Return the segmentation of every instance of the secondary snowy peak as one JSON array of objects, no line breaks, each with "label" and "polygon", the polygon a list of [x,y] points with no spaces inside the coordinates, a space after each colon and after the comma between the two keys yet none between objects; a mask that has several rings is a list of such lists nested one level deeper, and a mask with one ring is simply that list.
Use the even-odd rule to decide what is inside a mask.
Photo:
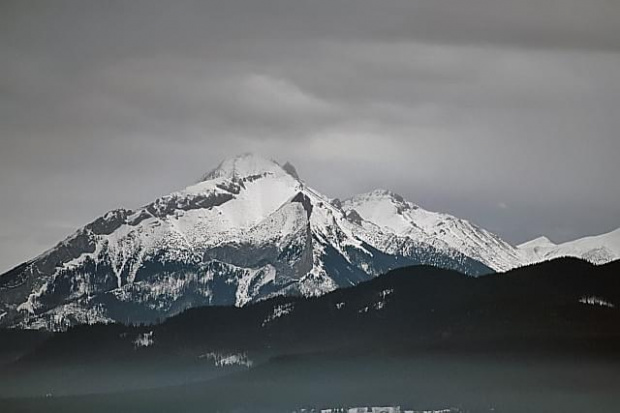
[{"label": "secondary snowy peak", "polygon": [[522,244],[518,247],[521,250],[527,255],[529,262],[533,263],[566,256],[581,258],[596,264],[601,264],[620,259],[620,228],[605,234],[586,237],[557,245],[550,242],[546,243],[539,238]]},{"label": "secondary snowy peak", "polygon": [[397,234],[407,234],[413,232],[419,233],[421,229],[412,219],[410,212],[417,210],[418,206],[405,200],[399,195],[387,190],[379,189],[364,194],[358,195],[346,200],[342,204],[344,209],[348,212],[357,212],[364,219]]},{"label": "secondary snowy peak", "polygon": [[356,213],[363,218],[394,234],[427,241],[438,248],[450,248],[484,264],[497,271],[507,270],[522,265],[524,261],[524,257],[522,253],[496,235],[478,227],[465,220],[446,214],[428,211],[413,203],[407,201],[401,196],[390,191],[380,189],[345,200],[342,204],[344,209],[349,213]]},{"label": "secondary snowy peak", "polygon": [[544,248],[548,248],[557,246],[557,244],[553,243],[550,239],[545,236],[539,237],[524,243],[517,246],[517,248],[521,249]]}]

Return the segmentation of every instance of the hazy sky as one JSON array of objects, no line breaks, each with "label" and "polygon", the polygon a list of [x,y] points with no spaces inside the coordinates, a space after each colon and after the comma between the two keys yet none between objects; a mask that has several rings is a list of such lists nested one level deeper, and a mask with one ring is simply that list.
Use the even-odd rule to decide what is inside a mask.
[{"label": "hazy sky", "polygon": [[290,160],[309,184],[332,197],[344,197],[378,187],[391,189],[428,209],[448,212],[470,219],[516,244],[544,233],[557,242],[619,228],[620,222],[620,0],[377,0],[119,1],[3,0],[0,6],[0,272],[38,254],[105,211],[123,206],[131,209],[191,183],[225,157],[251,151],[282,161]]}]

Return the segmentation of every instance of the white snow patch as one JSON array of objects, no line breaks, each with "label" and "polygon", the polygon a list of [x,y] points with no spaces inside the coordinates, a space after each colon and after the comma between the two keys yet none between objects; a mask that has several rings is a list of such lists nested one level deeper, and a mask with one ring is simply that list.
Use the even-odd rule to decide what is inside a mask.
[{"label": "white snow patch", "polygon": [[615,305],[599,297],[595,296],[585,296],[587,297],[582,297],[579,301],[580,303],[589,305],[602,306],[610,308],[615,308]]},{"label": "white snow patch", "polygon": [[50,283],[46,282],[40,287],[40,289],[31,293],[26,301],[17,307],[17,311],[21,311],[26,312],[30,314],[34,314],[39,305],[37,301],[39,297],[41,297],[45,291],[46,291]]},{"label": "white snow patch", "polygon": [[336,306],[337,309],[340,310],[345,306],[345,303],[343,302],[339,302],[341,303],[337,303]]},{"label": "white snow patch", "polygon": [[380,292],[380,297],[384,299],[393,293],[395,291],[392,289],[387,289]]},{"label": "white snow patch", "polygon": [[219,367],[238,366],[253,367],[253,361],[248,358],[247,353],[242,353],[226,354],[211,352],[199,356],[198,359],[206,359],[210,360],[214,362],[215,366]]},{"label": "white snow patch", "polygon": [[37,330],[42,329],[53,331],[64,331],[74,324],[106,324],[114,321],[106,316],[106,311],[102,304],[91,306],[86,303],[77,301],[64,304],[38,315],[27,316],[24,320],[17,325],[20,328]]},{"label": "white snow patch", "polygon": [[[238,279],[237,284],[238,285],[236,293],[235,306],[241,307],[249,303],[255,297],[262,286],[274,280],[276,275],[276,270],[273,266],[269,264],[259,269],[239,270],[243,271],[243,275]],[[253,283],[258,278],[260,283]]]},{"label": "white snow patch", "polygon": [[294,303],[286,303],[288,304],[279,305],[274,308],[272,313],[263,321],[262,325],[263,327],[275,320],[286,315],[291,313],[294,309]]},{"label": "white snow patch", "polygon": [[148,347],[152,346],[155,342],[153,336],[153,331],[139,335],[133,342],[135,347],[136,348],[141,348]]}]

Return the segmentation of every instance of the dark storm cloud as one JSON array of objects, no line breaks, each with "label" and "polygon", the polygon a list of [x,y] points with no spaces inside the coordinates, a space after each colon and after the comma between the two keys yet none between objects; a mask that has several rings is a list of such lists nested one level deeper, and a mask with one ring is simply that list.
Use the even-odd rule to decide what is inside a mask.
[{"label": "dark storm cloud", "polygon": [[188,184],[226,156],[251,151],[295,163],[306,181],[331,196],[345,196],[376,187],[390,187],[423,206],[467,217],[516,243],[544,233],[559,241],[620,226],[620,171],[616,159],[620,149],[620,28],[620,3],[613,1],[552,0],[312,1],[54,1],[4,1],[0,7],[0,189],[0,267],[8,267],[36,254],[97,215],[118,206],[133,207]]}]

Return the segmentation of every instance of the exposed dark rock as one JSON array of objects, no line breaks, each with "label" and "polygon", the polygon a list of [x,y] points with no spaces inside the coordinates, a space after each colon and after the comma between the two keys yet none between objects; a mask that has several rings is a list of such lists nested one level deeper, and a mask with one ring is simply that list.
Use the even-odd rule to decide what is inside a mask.
[{"label": "exposed dark rock", "polygon": [[295,167],[289,162],[286,162],[282,167],[287,173],[296,179],[300,179]]}]

